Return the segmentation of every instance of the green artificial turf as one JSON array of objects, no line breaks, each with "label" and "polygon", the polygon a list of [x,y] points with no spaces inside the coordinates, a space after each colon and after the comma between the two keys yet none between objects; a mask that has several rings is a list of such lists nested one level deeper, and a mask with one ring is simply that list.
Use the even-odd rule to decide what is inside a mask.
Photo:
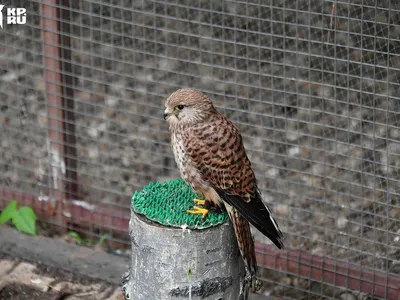
[{"label": "green artificial turf", "polygon": [[132,198],[132,205],[135,212],[145,215],[148,219],[166,226],[177,227],[186,227],[190,229],[202,229],[212,227],[226,222],[229,218],[225,211],[215,212],[212,208],[204,220],[201,215],[188,214],[186,211],[195,205],[193,199],[198,197],[182,179],[178,179],[167,181],[162,183],[160,182],[153,183],[151,182],[140,191],[135,192]]}]

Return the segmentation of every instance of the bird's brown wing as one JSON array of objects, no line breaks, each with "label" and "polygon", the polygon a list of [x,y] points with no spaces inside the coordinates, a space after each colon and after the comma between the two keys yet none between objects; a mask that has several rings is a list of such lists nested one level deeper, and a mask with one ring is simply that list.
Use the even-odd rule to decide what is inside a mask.
[{"label": "bird's brown wing", "polygon": [[223,116],[218,114],[208,122],[186,129],[184,133],[184,145],[186,153],[205,181],[212,185],[221,198],[237,210],[246,219],[262,233],[273,241],[278,248],[282,248],[283,244],[281,240],[282,234],[278,227],[269,210],[264,204],[257,187],[255,175],[251,168],[251,164],[246,154],[240,133],[234,125]]}]

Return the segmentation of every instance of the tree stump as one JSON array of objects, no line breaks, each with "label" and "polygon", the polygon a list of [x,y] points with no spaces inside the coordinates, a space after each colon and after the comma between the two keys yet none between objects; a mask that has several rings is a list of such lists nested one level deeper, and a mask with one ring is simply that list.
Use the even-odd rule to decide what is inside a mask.
[{"label": "tree stump", "polygon": [[[226,215],[221,218],[216,212],[210,212],[210,219],[207,215],[208,223],[199,216],[186,214],[186,209],[190,209],[193,205],[192,200],[196,195],[187,191],[184,183],[179,181],[172,181],[175,188],[164,189],[165,194],[159,195],[167,183],[152,185],[152,190],[143,189],[141,201],[139,194],[134,194],[130,224],[130,233],[132,245],[132,261],[129,270],[123,277],[123,289],[126,299],[137,300],[197,299],[216,300],[230,300],[238,298],[243,265],[239,252],[232,224]],[[147,205],[144,210],[139,209],[143,202]],[[172,223],[172,219],[179,219],[179,223]],[[157,214],[148,213],[157,209]],[[172,194],[174,199],[168,196]]]}]

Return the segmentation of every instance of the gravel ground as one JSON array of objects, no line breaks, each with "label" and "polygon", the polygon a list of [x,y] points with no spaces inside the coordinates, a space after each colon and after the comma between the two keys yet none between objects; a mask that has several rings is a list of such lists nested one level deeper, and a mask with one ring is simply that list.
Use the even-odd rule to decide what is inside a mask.
[{"label": "gravel ground", "polygon": [[[331,19],[332,3],[315,1],[278,1],[260,8],[256,5],[215,1],[178,1],[168,4],[161,1],[125,1],[110,0],[99,4],[87,1],[74,2],[71,33],[73,74],[76,80],[75,103],[78,164],[81,198],[88,201],[127,206],[134,191],[151,181],[175,178],[178,174],[171,153],[166,123],[162,120],[163,100],[171,92],[180,87],[194,87],[202,90],[212,97],[217,107],[239,127],[265,199],[269,203],[286,235],[288,246],[382,270],[400,273],[400,113],[400,4],[396,1],[376,1],[376,7],[360,1],[337,3],[334,8],[335,18]],[[12,5],[28,7],[30,26],[7,26],[0,33],[0,88],[1,98],[0,127],[1,185],[46,195],[51,182],[47,149],[47,120],[39,24],[37,3],[16,0]]]},{"label": "gravel ground", "polygon": [[20,259],[11,259],[2,257],[0,260],[0,265],[2,269],[0,276],[0,300],[56,300],[60,299],[71,300],[87,299],[88,300],[123,300],[123,296],[119,287],[99,280],[94,280],[88,277],[75,274],[58,269],[52,268],[42,265],[37,265],[26,262]]},{"label": "gravel ground", "polygon": [[27,299],[70,300],[84,299],[89,300],[123,300],[122,290],[119,286],[121,276],[126,269],[129,262],[129,258],[107,254],[99,247],[91,249],[66,242],[64,238],[51,238],[40,236],[28,236],[6,226],[0,226],[0,234],[2,241],[0,248],[0,300],[23,300]]}]

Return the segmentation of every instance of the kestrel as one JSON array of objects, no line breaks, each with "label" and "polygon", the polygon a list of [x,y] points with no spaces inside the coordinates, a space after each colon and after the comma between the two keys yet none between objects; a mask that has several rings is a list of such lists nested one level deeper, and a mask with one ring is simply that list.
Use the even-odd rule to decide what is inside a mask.
[{"label": "kestrel", "polygon": [[[283,236],[269,209],[264,205],[260,192],[257,187],[256,179],[249,160],[246,154],[241,135],[237,128],[226,118],[216,110],[209,98],[201,92],[193,89],[180,89],[171,94],[167,99],[165,103],[164,119],[168,120],[171,137],[171,143],[174,156],[183,180],[192,188],[197,195],[202,195],[205,201],[194,199],[199,205],[212,205],[217,208],[225,208],[228,213],[233,224],[240,252],[245,264],[246,275],[242,285],[239,299],[247,299],[248,292],[258,290],[261,286],[261,281],[256,279],[257,267],[254,242],[250,228],[250,223],[266,236],[279,248],[283,248],[282,240]],[[204,218],[209,210],[196,205],[189,213],[202,214]]]}]

